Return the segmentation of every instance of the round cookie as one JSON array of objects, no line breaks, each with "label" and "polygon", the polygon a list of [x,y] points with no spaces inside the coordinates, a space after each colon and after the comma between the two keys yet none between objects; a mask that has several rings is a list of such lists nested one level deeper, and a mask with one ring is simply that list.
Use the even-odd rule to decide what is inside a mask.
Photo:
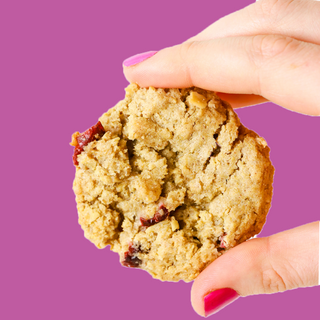
[{"label": "round cookie", "polygon": [[126,98],[101,116],[98,123],[83,133],[74,133],[71,144],[76,147],[73,159],[76,166],[76,174],[73,187],[75,192],[80,224],[86,237],[100,249],[110,244],[112,250],[119,253],[122,265],[146,270],[155,278],[165,281],[191,281],[209,264],[229,249],[260,232],[271,204],[274,169],[269,159],[269,149],[264,139],[243,126],[229,104],[221,100],[215,93],[197,88],[173,89],[140,88],[133,83],[126,88]]}]

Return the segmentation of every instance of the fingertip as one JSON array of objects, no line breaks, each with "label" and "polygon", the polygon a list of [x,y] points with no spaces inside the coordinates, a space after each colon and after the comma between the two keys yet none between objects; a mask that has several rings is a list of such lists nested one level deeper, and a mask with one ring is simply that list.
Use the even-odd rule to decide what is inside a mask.
[{"label": "fingertip", "polygon": [[153,51],[143,54],[142,59],[139,54],[125,60],[126,61],[123,65],[124,74],[127,80],[138,84],[142,87],[171,88],[184,88],[193,86],[188,75],[188,71],[185,65],[181,62],[180,51],[180,45],[165,48],[156,52]]},{"label": "fingertip", "polygon": [[201,287],[199,288],[199,284],[201,286],[201,281],[198,280],[202,273],[194,280],[191,290],[191,304],[195,312],[199,315],[203,317],[205,317],[204,300],[205,294],[202,295],[198,293],[201,292],[202,292]]},{"label": "fingertip", "polygon": [[138,64],[151,57],[157,53],[157,51],[147,51],[149,52],[140,53],[132,56],[128,58],[123,61],[123,67],[130,67]]},{"label": "fingertip", "polygon": [[144,83],[144,79],[146,72],[144,71],[140,71],[144,69],[142,67],[141,69],[141,64],[155,55],[158,51],[148,51],[146,52],[137,54],[130,57],[124,60],[122,64],[123,68],[123,72],[125,77],[128,81],[130,83],[137,83],[137,84],[142,87],[147,85],[143,85]]}]

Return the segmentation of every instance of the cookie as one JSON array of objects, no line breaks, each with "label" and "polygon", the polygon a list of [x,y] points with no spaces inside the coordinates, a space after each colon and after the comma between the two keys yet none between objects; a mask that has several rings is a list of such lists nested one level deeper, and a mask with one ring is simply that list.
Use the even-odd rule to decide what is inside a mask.
[{"label": "cookie", "polygon": [[264,225],[271,202],[274,169],[269,158],[269,149],[264,139],[243,126],[229,104],[221,100],[215,93],[197,88],[171,89],[140,88],[133,83],[126,88],[126,98],[100,117],[99,122],[83,133],[76,132],[73,136],[71,145],[75,146],[73,160],[77,170],[73,186],[75,192],[80,224],[84,231],[84,236],[100,248],[110,245],[112,250],[119,253],[122,266],[144,269],[154,277],[163,281],[192,281],[209,264],[231,248],[259,233]]}]

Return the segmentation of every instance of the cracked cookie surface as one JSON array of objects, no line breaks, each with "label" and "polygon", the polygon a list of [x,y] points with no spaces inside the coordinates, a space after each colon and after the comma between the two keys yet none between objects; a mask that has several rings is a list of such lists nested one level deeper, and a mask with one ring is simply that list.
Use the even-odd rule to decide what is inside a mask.
[{"label": "cracked cookie surface", "polygon": [[229,249],[260,232],[271,204],[274,169],[269,159],[269,149],[264,139],[243,126],[229,104],[221,100],[212,92],[197,88],[173,89],[140,88],[132,83],[126,89],[126,98],[100,117],[99,122],[84,133],[74,133],[71,145],[75,146],[74,162],[76,166],[76,174],[73,187],[75,192],[80,224],[86,237],[100,249],[110,244],[112,250],[119,253],[121,262],[124,266],[145,269],[155,278],[165,281],[191,281],[209,264]]}]

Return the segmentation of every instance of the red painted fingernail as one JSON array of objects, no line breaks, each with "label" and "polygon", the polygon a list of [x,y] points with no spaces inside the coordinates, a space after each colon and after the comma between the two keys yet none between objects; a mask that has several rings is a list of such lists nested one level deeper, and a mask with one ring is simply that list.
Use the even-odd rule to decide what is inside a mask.
[{"label": "red painted fingernail", "polygon": [[157,53],[157,51],[150,51],[148,52],[147,52],[135,55],[124,60],[123,65],[126,67],[128,67],[139,63],[143,61]]},{"label": "red painted fingernail", "polygon": [[223,288],[212,292],[205,296],[204,301],[205,315],[206,317],[215,313],[234,301],[239,297],[239,294],[234,290],[230,288]]}]

